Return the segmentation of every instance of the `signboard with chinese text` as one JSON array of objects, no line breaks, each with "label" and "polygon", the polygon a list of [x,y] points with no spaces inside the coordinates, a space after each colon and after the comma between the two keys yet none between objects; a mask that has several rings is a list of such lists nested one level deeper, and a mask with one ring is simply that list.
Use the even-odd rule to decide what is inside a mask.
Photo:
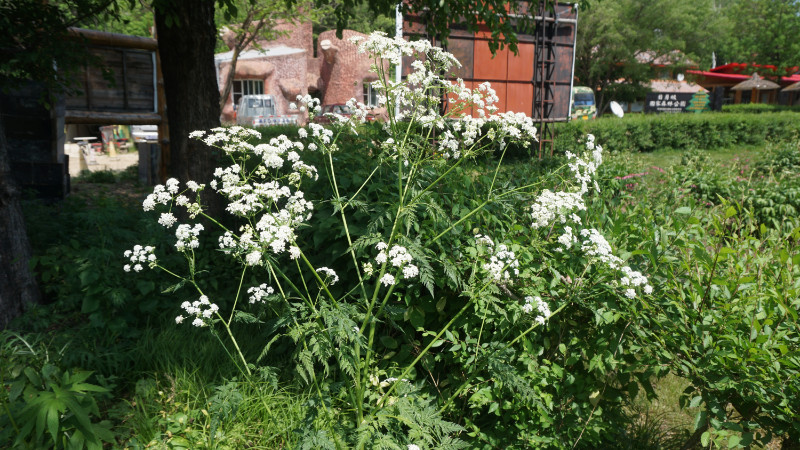
[{"label": "signboard with chinese text", "polygon": [[685,112],[687,107],[690,105],[693,93],[647,93],[645,101],[645,113],[651,113],[655,112],[662,113],[674,113]]},{"label": "signboard with chinese text", "polygon": [[700,91],[695,93],[647,93],[645,103],[645,113],[669,113],[692,112],[699,112],[709,110],[709,98],[708,93]]}]

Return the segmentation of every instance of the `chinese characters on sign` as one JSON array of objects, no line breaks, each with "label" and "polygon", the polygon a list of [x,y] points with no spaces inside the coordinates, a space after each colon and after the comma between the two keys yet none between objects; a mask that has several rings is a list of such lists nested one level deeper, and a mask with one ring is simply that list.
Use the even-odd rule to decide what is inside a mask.
[{"label": "chinese characters on sign", "polygon": [[645,103],[645,112],[671,113],[688,112],[698,112],[708,110],[708,94],[704,92],[699,92],[695,93],[647,93]]}]

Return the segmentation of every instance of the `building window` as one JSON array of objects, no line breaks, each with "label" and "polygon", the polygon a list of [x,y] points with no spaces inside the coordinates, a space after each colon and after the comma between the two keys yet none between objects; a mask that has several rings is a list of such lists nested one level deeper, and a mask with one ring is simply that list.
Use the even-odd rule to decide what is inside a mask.
[{"label": "building window", "polygon": [[363,103],[370,107],[378,107],[378,89],[372,86],[372,81],[363,81]]},{"label": "building window", "polygon": [[242,95],[259,95],[264,93],[264,84],[263,80],[246,79],[242,80],[234,80],[232,90],[233,104],[237,106]]}]

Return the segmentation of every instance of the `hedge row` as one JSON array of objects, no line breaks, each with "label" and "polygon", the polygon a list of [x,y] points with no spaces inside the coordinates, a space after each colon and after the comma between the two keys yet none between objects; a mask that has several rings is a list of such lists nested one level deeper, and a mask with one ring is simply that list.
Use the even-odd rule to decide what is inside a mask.
[{"label": "hedge row", "polygon": [[723,105],[722,112],[729,113],[748,113],[752,114],[769,113],[790,111],[795,112],[800,112],[800,105],[796,106],[792,106],[768,104],[749,103],[751,104],[739,104]]},{"label": "hedge row", "polygon": [[555,147],[558,152],[571,151],[575,152],[581,148],[584,137],[587,133],[594,134],[607,150],[635,152],[645,152],[668,149],[680,150],[691,149],[715,149],[743,145],[758,145],[767,140],[779,141],[797,138],[800,134],[800,122],[796,113],[790,112],[769,114],[725,113],[633,115],[622,118],[604,118],[588,121],[575,121],[556,125]]}]

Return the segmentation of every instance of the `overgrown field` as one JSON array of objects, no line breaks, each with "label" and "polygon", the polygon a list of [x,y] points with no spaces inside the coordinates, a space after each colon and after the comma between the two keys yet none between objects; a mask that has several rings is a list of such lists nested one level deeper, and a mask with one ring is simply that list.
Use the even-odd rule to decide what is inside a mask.
[{"label": "overgrown field", "polygon": [[[656,154],[608,153],[597,177],[600,189],[587,198],[593,216],[583,218],[605,234],[624,262],[647,275],[654,293],[632,299],[599,289],[581,290],[605,275],[565,261],[538,289],[556,311],[545,324],[522,338],[512,365],[490,355],[511,350],[482,346],[481,331],[505,332],[495,326],[514,310],[476,308],[449,334],[432,342],[431,323],[452,318],[459,311],[456,276],[432,281],[436,298],[421,284],[388,303],[393,310],[375,348],[382,372],[372,375],[376,391],[386,390],[393,366],[412,359],[430,342],[434,348],[405,378],[434,380],[433,387],[419,394],[426,401],[408,415],[444,421],[440,431],[472,448],[678,448],[683,445],[730,448],[798,440],[800,381],[798,377],[798,253],[800,193],[800,149],[797,142],[784,142],[718,159],[713,150],[681,152],[664,161]],[[31,448],[60,447],[81,434],[117,448],[283,448],[323,446],[308,431],[326,430],[325,423],[347,427],[351,412],[335,408],[344,376],[320,362],[312,363],[318,378],[300,375],[294,359],[299,343],[278,334],[280,311],[256,317],[252,311],[230,324],[253,371],[247,375],[223,329],[175,325],[182,297],[169,292],[170,283],[155,272],[125,273],[123,253],[133,242],[172,243],[168,233],[139,208],[145,192],[125,179],[105,184],[74,182],[76,193],[60,204],[26,203],[26,219],[36,255],[35,266],[48,304],[35,308],[3,334],[0,378],[3,384],[0,444]],[[460,236],[480,231],[503,239],[521,262],[524,283],[541,283],[536,258],[576,258],[551,248],[525,249],[525,229],[530,228],[530,211],[500,203],[457,224]],[[486,177],[491,177],[496,157],[481,157],[457,168],[453,180],[438,186],[441,214],[457,217],[485,195]],[[317,204],[305,238],[314,248],[305,252],[314,260],[331,261],[348,252],[331,202]],[[561,182],[550,176],[565,160],[559,158],[543,161],[520,159],[503,162],[495,183],[510,187],[541,183],[553,189]],[[195,268],[217,292],[236,292],[243,274],[208,242],[198,248],[215,264]],[[342,188],[359,180],[376,151],[371,136],[363,134],[337,154],[350,172],[339,178]],[[484,252],[458,239],[443,243],[433,259],[450,260],[456,273]],[[351,224],[352,237],[367,236],[386,210],[365,207]],[[389,188],[376,185],[366,198],[390,204]],[[389,425],[408,437],[415,434],[413,418]],[[322,184],[305,195],[330,199],[329,186]],[[501,285],[492,294],[503,304],[511,293]],[[341,268],[339,277],[356,276]]]}]

